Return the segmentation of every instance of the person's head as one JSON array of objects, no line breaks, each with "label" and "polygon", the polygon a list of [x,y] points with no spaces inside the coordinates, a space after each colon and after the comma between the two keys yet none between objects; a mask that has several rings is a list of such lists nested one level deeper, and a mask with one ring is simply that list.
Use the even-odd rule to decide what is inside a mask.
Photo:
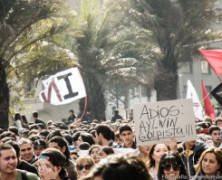
[{"label": "person's head", "polygon": [[92,168],[95,164],[94,160],[90,156],[86,155],[87,156],[82,156],[77,159],[76,162],[76,167],[78,178],[80,178],[88,174]]},{"label": "person's head", "polygon": [[60,130],[54,130],[50,132],[46,139],[47,139],[48,142],[51,138],[52,138],[56,136],[58,136],[63,137],[63,136]]},{"label": "person's head", "polygon": [[51,138],[48,143],[48,146],[51,148],[55,148],[61,151],[66,157],[67,163],[70,158],[70,153],[67,141],[66,142],[65,138],[58,136],[54,136],[56,137]]},{"label": "person's head", "polygon": [[34,119],[37,119],[38,117],[38,112],[33,112],[32,115]]},{"label": "person's head", "polygon": [[72,115],[74,114],[74,110],[70,109],[72,110],[69,110],[69,114]]},{"label": "person's head", "polygon": [[102,146],[99,151],[98,153],[99,157],[99,160],[103,159],[109,155],[115,154],[114,153],[114,151],[112,147],[106,146]]},{"label": "person's head", "polygon": [[96,139],[98,140],[96,140],[98,144],[103,145],[102,140],[103,142],[103,138],[104,139],[108,141],[112,138],[112,132],[111,128],[107,125],[103,124],[100,124],[95,127],[96,133]]},{"label": "person's head", "polygon": [[78,159],[79,155],[77,150],[73,150],[71,151],[70,152],[70,156],[72,161],[76,164],[76,160]]},{"label": "person's head", "polygon": [[21,116],[20,113],[16,113],[14,117],[15,122],[17,120],[21,120]]},{"label": "person's head", "polygon": [[48,177],[44,177],[47,175],[43,172],[46,171],[48,169],[50,170],[48,171],[53,171],[56,175],[55,179],[58,179],[58,177],[62,179],[63,179],[67,178],[67,174],[64,168],[63,168],[66,164],[66,158],[63,153],[62,153],[58,150],[54,148],[48,148],[41,152],[41,153],[38,160],[38,169],[39,175],[41,179],[45,179]]},{"label": "person's head", "polygon": [[9,131],[13,133],[17,136],[18,136],[18,128],[15,126],[10,126],[8,129]]},{"label": "person's head", "polygon": [[33,144],[34,148],[34,154],[37,156],[39,156],[41,152],[47,148],[47,145],[45,141],[41,139],[37,139],[39,140],[35,140]]},{"label": "person's head", "polygon": [[32,162],[30,161],[32,160],[34,155],[34,151],[32,143],[29,139],[25,139],[24,138],[20,139],[18,143],[20,150],[20,155],[21,159],[22,159],[28,162]]},{"label": "person's head", "polygon": [[26,117],[23,113],[23,115],[21,115],[22,122],[26,124],[28,124],[28,122]]},{"label": "person's head", "polygon": [[128,147],[129,145],[129,148],[132,144],[134,139],[134,135],[132,129],[129,125],[125,124],[126,125],[121,125],[119,128],[119,130],[120,136],[125,146]]},{"label": "person's head", "polygon": [[149,158],[149,166],[150,168],[152,167],[156,167],[154,166],[159,165],[160,160],[163,154],[168,153],[170,150],[169,146],[168,146],[165,144],[155,144],[151,146],[150,151],[148,156]]},{"label": "person's head", "polygon": [[81,133],[81,131],[79,131],[75,132],[72,136],[72,141],[74,146],[78,146],[78,143],[79,137]]},{"label": "person's head", "polygon": [[99,154],[98,153],[101,147],[100,145],[92,145],[89,149],[89,154],[93,159],[95,163],[98,163],[99,159]]},{"label": "person's head", "polygon": [[81,145],[80,144],[80,143],[85,142],[89,143],[91,145],[95,144],[95,142],[93,136],[89,133],[85,132],[81,132],[79,138],[78,139],[77,146]]},{"label": "person's head", "polygon": [[175,153],[169,153],[167,154],[163,154],[163,155],[160,160],[158,172],[158,179],[165,180],[175,180],[184,179],[188,179],[188,176],[186,171],[185,166],[182,159],[181,158],[179,154]]},{"label": "person's head", "polygon": [[117,133],[116,131],[115,136],[115,142],[119,145],[121,145],[123,142],[118,131]]},{"label": "person's head", "polygon": [[103,160],[96,166],[95,167],[84,180],[115,180],[151,180],[151,179],[150,175],[149,175],[145,165],[139,158],[134,155],[131,155],[127,154],[123,156],[111,156]]},{"label": "person's head", "polygon": [[213,142],[215,143],[213,144],[220,145],[221,141],[220,132],[221,131],[219,127],[214,125],[212,125],[209,129],[209,133],[211,137]]},{"label": "person's head", "polygon": [[145,155],[148,155],[151,147],[151,145],[141,145],[143,146],[138,146],[138,148],[140,152],[141,153]]},{"label": "person's head", "polygon": [[0,170],[1,174],[14,174],[16,171],[16,169],[18,161],[16,154],[16,152],[12,146],[8,144],[1,144],[0,147]]},{"label": "person's head", "polygon": [[41,130],[43,131],[39,132],[39,135],[40,139],[45,140],[46,140],[48,135],[49,135],[49,131],[47,130]]},{"label": "person's head", "polygon": [[221,176],[222,172],[222,153],[221,149],[217,148],[212,148],[205,150],[201,155],[201,156],[195,168],[196,170],[196,172],[203,172],[204,174],[205,175],[210,176],[217,175],[218,171],[219,172]]},{"label": "person's head", "polygon": [[118,109],[117,111],[116,109],[114,112],[115,115],[118,115],[119,113]]},{"label": "person's head", "polygon": [[215,125],[219,127],[221,130],[222,128],[222,118],[221,117],[217,117],[215,120]]}]

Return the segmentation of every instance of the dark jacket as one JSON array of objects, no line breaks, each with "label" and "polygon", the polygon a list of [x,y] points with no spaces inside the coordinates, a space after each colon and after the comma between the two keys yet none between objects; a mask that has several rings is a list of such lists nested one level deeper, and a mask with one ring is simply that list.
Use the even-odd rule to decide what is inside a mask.
[{"label": "dark jacket", "polygon": [[194,176],[196,173],[194,167],[194,165],[196,165],[203,151],[205,151],[207,148],[204,143],[200,142],[196,142],[192,148],[191,150],[193,151],[191,155],[187,157],[186,152],[185,154],[186,150],[185,144],[183,144],[184,153],[183,151],[182,155],[182,158],[187,169],[189,177]]}]

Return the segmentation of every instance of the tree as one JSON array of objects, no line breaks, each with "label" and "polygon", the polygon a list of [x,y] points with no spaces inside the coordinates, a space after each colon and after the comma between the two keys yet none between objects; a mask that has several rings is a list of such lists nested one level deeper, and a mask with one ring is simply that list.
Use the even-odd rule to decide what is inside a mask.
[{"label": "tree", "polygon": [[[63,24],[60,26],[52,24],[48,27],[46,31],[38,32],[38,27],[36,24],[40,25],[42,21],[46,19],[55,14],[59,10],[60,6],[59,0],[54,1],[42,0],[37,1],[17,0],[4,0],[0,2],[0,16],[1,14],[0,21],[0,85],[0,115],[3,129],[8,127],[9,101],[9,86],[13,85],[13,80],[15,80],[15,76],[10,80],[9,78],[12,74],[19,75],[16,70],[17,67],[21,61],[21,54],[28,53],[28,49],[34,44],[39,42],[41,40],[50,37],[51,35],[61,31]],[[9,80],[11,81],[10,83],[9,85]]]},{"label": "tree", "polygon": [[[214,7],[215,0],[147,0],[133,0],[134,6],[138,12],[142,13],[142,17],[148,21],[149,27],[141,21],[141,27],[151,30],[160,50],[162,54],[162,58],[156,61],[158,69],[157,73],[155,75],[154,86],[157,91],[157,100],[177,99],[177,81],[179,62],[183,62],[191,59],[191,54],[197,49],[198,45],[197,43],[203,40],[207,40],[213,37],[212,34],[207,34],[206,31],[209,27],[210,23],[215,19],[216,15]],[[148,14],[144,7],[145,7],[149,10]],[[190,44],[194,44],[191,47]]]}]

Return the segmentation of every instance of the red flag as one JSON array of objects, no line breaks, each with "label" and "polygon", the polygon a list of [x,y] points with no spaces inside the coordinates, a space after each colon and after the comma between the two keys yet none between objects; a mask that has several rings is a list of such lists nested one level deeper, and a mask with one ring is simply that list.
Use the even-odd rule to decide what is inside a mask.
[{"label": "red flag", "polygon": [[202,82],[202,89],[204,104],[205,115],[206,115],[210,117],[214,120],[215,116],[215,112],[210,100],[209,95],[203,81]]},{"label": "red flag", "polygon": [[214,70],[215,74],[219,76],[222,75],[222,49],[220,50],[200,50],[200,51],[203,56],[208,62],[213,70]]}]

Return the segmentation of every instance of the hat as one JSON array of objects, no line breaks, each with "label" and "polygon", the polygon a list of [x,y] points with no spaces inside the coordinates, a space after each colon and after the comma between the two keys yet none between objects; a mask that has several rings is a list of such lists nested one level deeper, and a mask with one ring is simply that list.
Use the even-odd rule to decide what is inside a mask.
[{"label": "hat", "polygon": [[47,148],[47,145],[45,141],[41,139],[38,139],[34,141],[33,145],[34,147],[37,146],[41,146],[45,148]]}]

